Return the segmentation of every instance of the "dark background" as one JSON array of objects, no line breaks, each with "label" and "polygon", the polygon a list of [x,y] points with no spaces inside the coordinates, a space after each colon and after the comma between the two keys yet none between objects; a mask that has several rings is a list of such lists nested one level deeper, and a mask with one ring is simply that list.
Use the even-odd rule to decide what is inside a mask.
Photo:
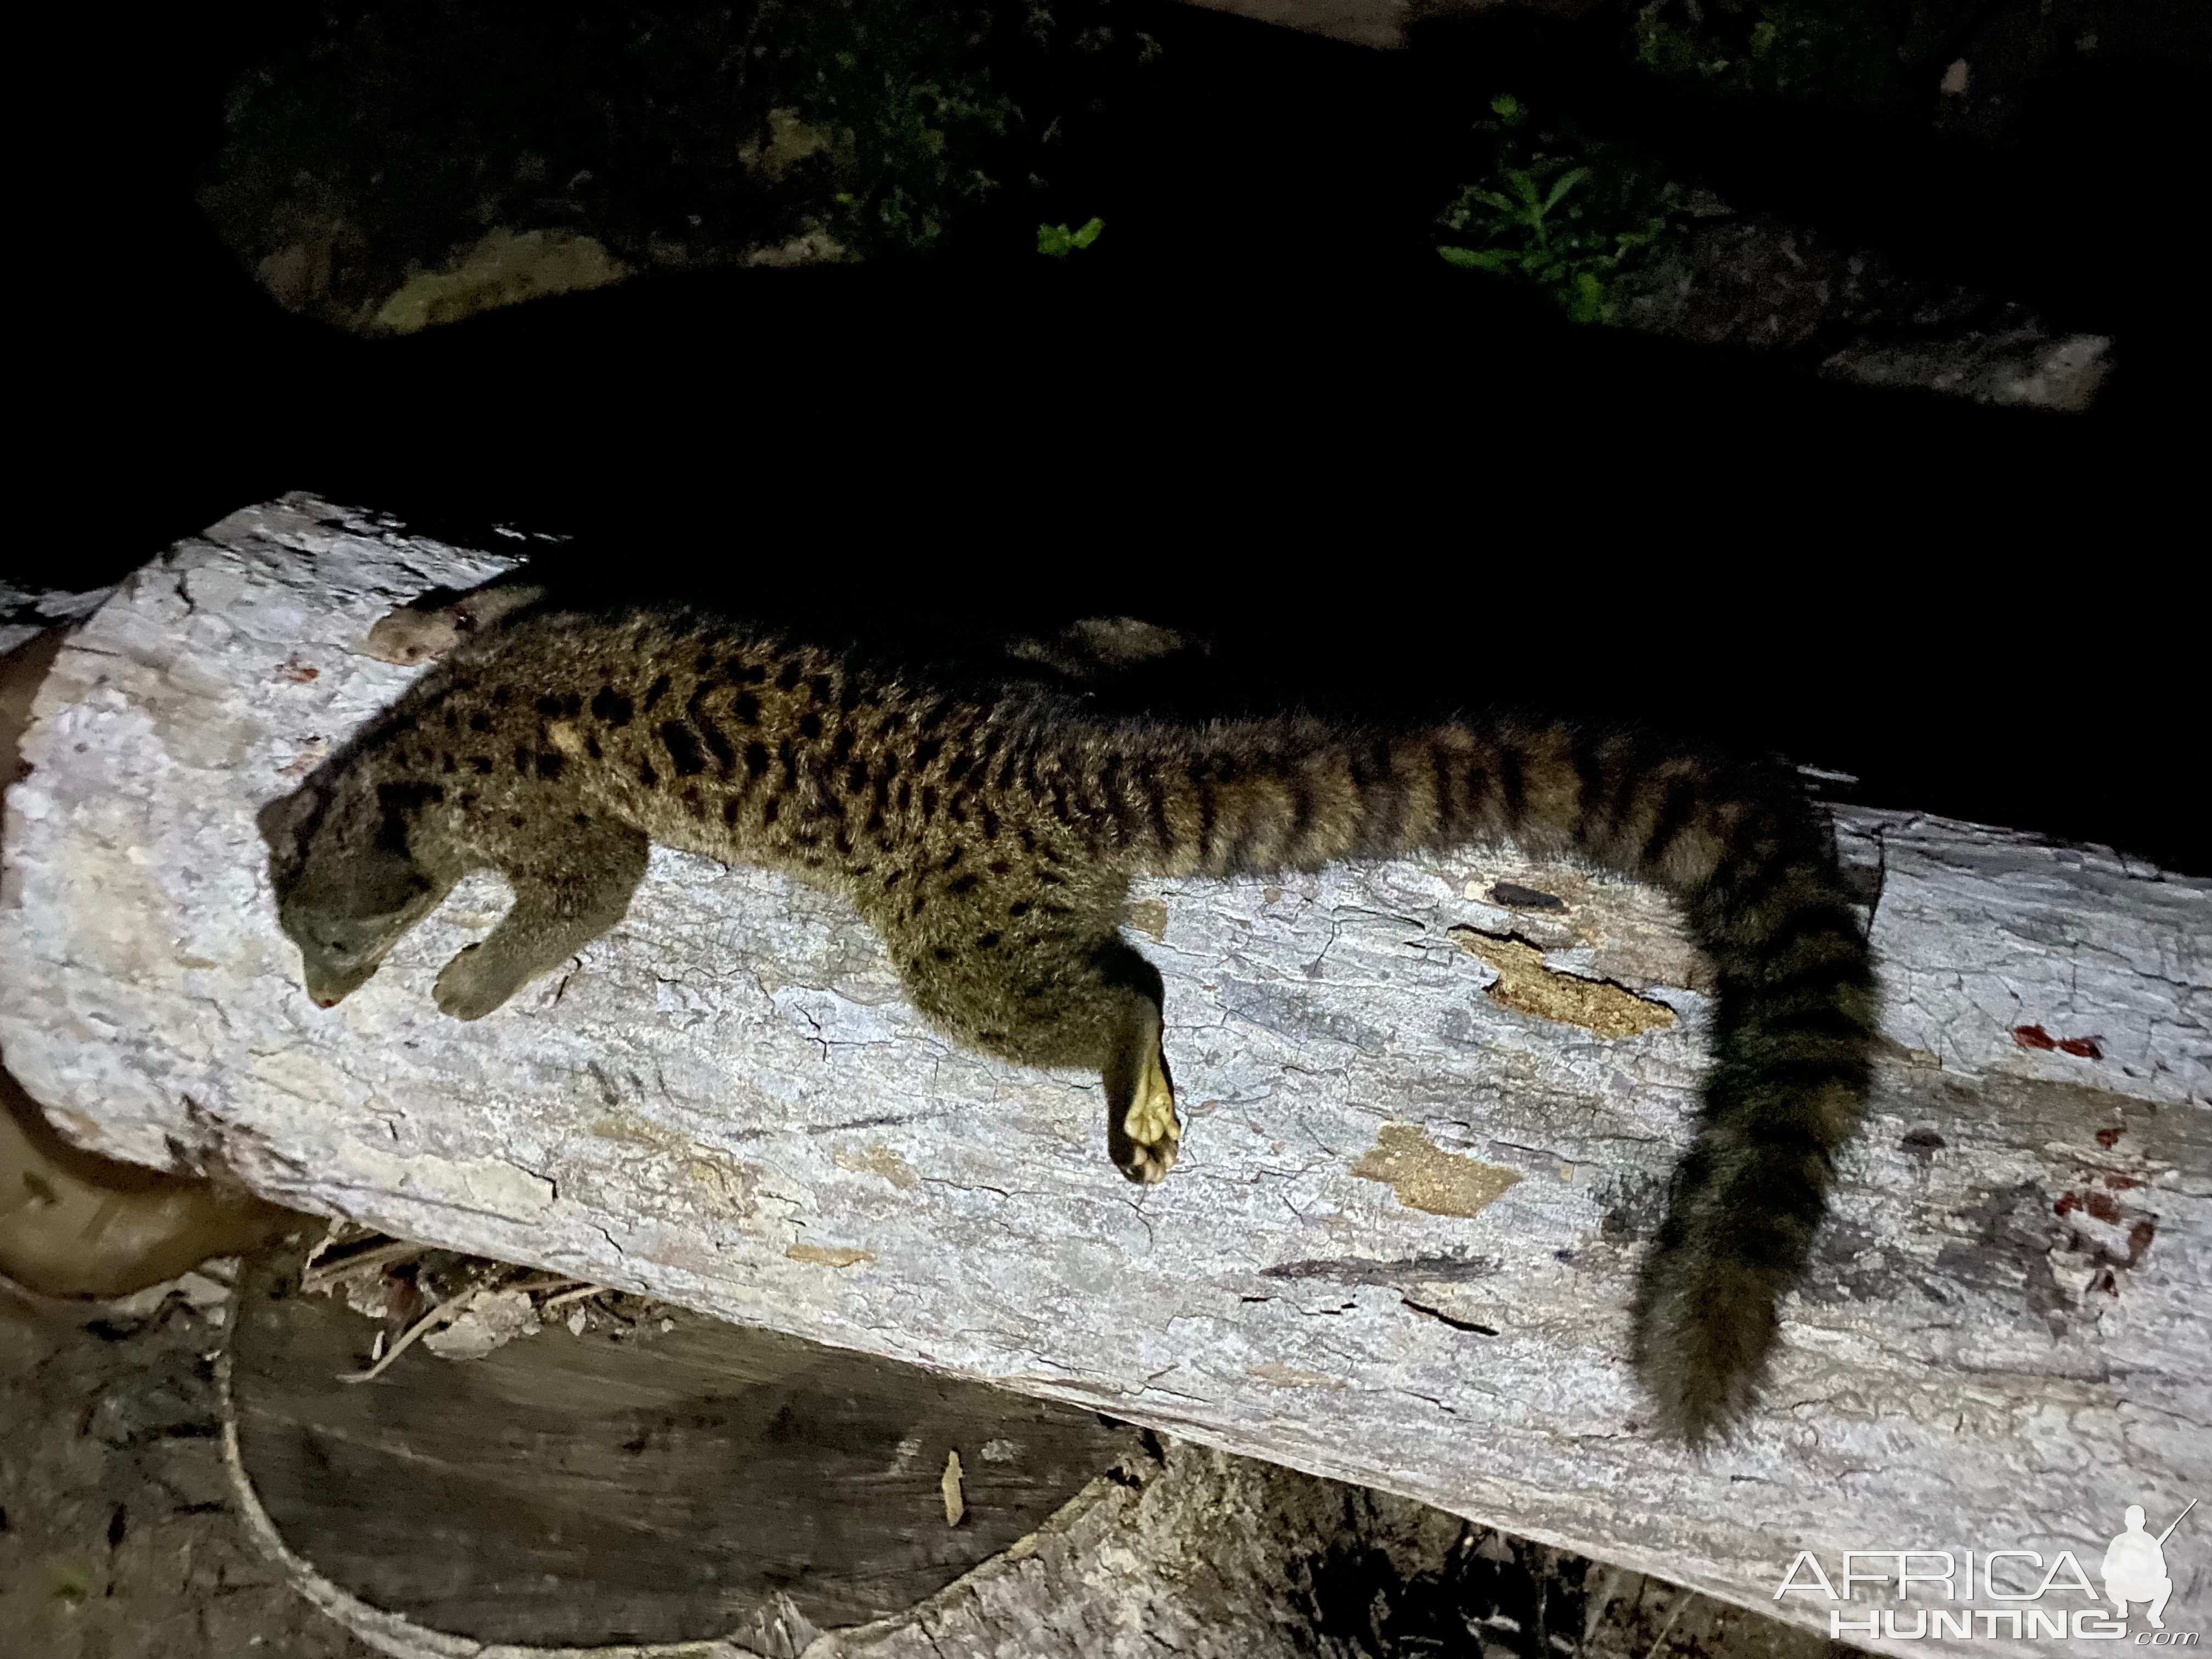
[{"label": "dark background", "polygon": [[[498,522],[578,537],[569,553],[659,586],[703,586],[757,611],[945,637],[1108,611],[1200,626],[1220,638],[1242,693],[1352,706],[1510,702],[1653,721],[1859,775],[1857,798],[2118,845],[2187,872],[2212,874],[2212,842],[2197,810],[2204,712],[2201,416],[2190,401],[2209,359],[2174,294],[2195,264],[2172,223],[2203,146],[2200,66],[2184,58],[2074,90],[2067,122],[2001,155],[1954,157],[1809,117],[1717,131],[1565,32],[1517,21],[1431,32],[1411,54],[1380,55],[1184,9],[1132,4],[1170,46],[1150,94],[1093,146],[1083,179],[1109,233],[1066,263],[969,252],[917,265],[654,276],[391,341],[361,341],[278,312],[215,240],[191,199],[231,78],[313,9],[271,4],[83,16],[43,60],[60,96],[19,201],[19,266],[45,272],[25,325],[18,534],[0,574],[38,585],[100,583],[240,506],[301,488],[477,545]],[[2122,369],[2097,411],[2075,419],[1819,383],[1759,359],[1587,328],[1436,260],[1425,218],[1449,191],[1468,87],[1496,84],[1665,129],[1746,206],[1802,210],[1972,281],[2019,282],[2055,325],[2115,332]]]}]

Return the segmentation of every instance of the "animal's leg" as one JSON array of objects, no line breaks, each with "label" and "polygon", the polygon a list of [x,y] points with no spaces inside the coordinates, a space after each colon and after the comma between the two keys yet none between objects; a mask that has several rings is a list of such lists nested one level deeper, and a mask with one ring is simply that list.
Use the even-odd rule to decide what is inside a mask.
[{"label": "animal's leg", "polygon": [[433,994],[441,1010],[459,1019],[477,1019],[499,1007],[532,979],[554,969],[620,921],[646,866],[649,844],[642,833],[611,820],[599,819],[564,830],[546,855],[503,869],[514,891],[514,904],[489,937],[460,951],[441,971]]},{"label": "animal's leg", "polygon": [[872,918],[883,930],[917,1008],[941,1030],[973,1048],[1033,1066],[1096,1068],[1106,1086],[1109,1154],[1130,1180],[1148,1185],[1163,1179],[1176,1159],[1180,1135],[1170,1069],[1162,1050],[1162,982],[1156,967],[1121,940],[1115,928],[1123,887],[1119,883],[1083,893],[1066,885],[1042,890],[1054,896],[1041,905],[1006,894],[1037,890],[1018,885],[933,895],[924,914],[879,903]]},{"label": "animal's leg", "polygon": [[410,666],[442,655],[467,638],[490,629],[514,612],[544,598],[546,587],[529,575],[526,566],[462,592],[437,588],[381,618],[370,630],[363,647],[369,654],[392,663]]},{"label": "animal's leg", "polygon": [[1128,995],[1119,1008],[1101,1067],[1107,1100],[1109,1155],[1129,1180],[1142,1184],[1154,1184],[1165,1178],[1179,1152],[1180,1130],[1170,1071],[1162,1047],[1163,1018],[1157,970],[1139,954],[1116,944],[1146,969],[1152,988],[1150,995],[1139,992]]}]

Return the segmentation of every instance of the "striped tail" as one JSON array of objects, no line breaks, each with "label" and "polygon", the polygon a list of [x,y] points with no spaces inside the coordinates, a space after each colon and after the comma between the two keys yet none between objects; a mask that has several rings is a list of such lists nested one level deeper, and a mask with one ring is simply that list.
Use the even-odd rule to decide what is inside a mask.
[{"label": "striped tail", "polygon": [[1868,945],[1826,828],[1786,767],[1716,760],[1633,734],[1504,720],[1364,738],[1305,720],[1228,725],[1184,735],[1151,771],[1163,799],[1135,821],[1158,826],[1128,849],[1158,873],[1258,873],[1317,867],[1327,861],[1512,839],[1532,854],[1575,855],[1672,890],[1717,974],[1713,1048],[1693,1143],[1673,1177],[1668,1214],[1643,1270],[1635,1305],[1635,1361],[1666,1429],[1693,1443],[1727,1431],[1753,1403],[1778,1332],[1778,1303],[1807,1263],[1838,1152],[1857,1127],[1867,1091],[1877,994]]}]

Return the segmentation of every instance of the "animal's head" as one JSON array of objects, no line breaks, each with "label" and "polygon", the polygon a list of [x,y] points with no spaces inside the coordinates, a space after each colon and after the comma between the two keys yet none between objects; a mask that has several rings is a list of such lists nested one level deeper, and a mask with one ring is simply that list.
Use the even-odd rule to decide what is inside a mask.
[{"label": "animal's head", "polygon": [[280,924],[301,951],[306,989],[320,1006],[333,1006],[371,977],[391,947],[435,906],[441,892],[407,853],[407,820],[421,802],[422,786],[389,784],[349,787],[356,781],[340,779],[334,788],[311,784],[266,805],[257,822],[270,849],[270,877],[278,903]]}]

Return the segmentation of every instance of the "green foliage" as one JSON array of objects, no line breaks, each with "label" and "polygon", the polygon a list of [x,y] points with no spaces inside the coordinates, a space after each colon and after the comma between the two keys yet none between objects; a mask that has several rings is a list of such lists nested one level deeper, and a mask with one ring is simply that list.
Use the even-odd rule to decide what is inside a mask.
[{"label": "green foliage", "polygon": [[876,0],[838,16],[843,28],[839,50],[814,52],[813,85],[801,85],[793,103],[809,126],[831,136],[826,152],[835,184],[825,223],[848,252],[863,256],[932,248],[965,206],[980,199],[998,183],[982,164],[1021,114],[1011,96],[994,87],[990,61],[971,51],[972,42],[988,32],[990,15]]},{"label": "green foliage", "polygon": [[1055,226],[1039,224],[1037,231],[1037,250],[1039,253],[1064,259],[1073,251],[1088,247],[1097,240],[1103,228],[1103,219],[1094,216],[1073,232],[1065,223]]},{"label": "green foliage", "polygon": [[[1620,148],[1546,132],[1535,140],[1547,148],[1532,151],[1524,139],[1504,137],[1491,181],[1466,186],[1459,198],[1439,216],[1439,222],[1464,240],[1438,246],[1439,255],[1452,264],[1514,277],[1545,288],[1575,322],[1614,324],[1652,250],[1676,229],[1682,209],[1680,189]],[[1491,104],[1504,130],[1522,126],[1528,112],[1508,94]]]},{"label": "green foliage", "polygon": [[230,89],[224,143],[200,196],[216,228],[249,268],[298,269],[285,302],[354,325],[416,273],[457,261],[495,228],[590,236],[625,266],[720,264],[803,241],[812,257],[876,258],[933,248],[969,228],[1017,252],[1038,219],[1060,209],[1038,188],[1058,178],[1097,112],[1119,102],[1159,43],[1123,25],[1111,0],[726,0],[704,6],[671,0],[450,0],[393,6],[342,0],[320,8]]},{"label": "green foliage", "polygon": [[1890,10],[1878,0],[1650,0],[1635,21],[1636,54],[1639,61],[1662,75],[1694,75],[1728,89],[1822,100],[1863,102],[1890,96],[1897,83],[1899,34]]}]

